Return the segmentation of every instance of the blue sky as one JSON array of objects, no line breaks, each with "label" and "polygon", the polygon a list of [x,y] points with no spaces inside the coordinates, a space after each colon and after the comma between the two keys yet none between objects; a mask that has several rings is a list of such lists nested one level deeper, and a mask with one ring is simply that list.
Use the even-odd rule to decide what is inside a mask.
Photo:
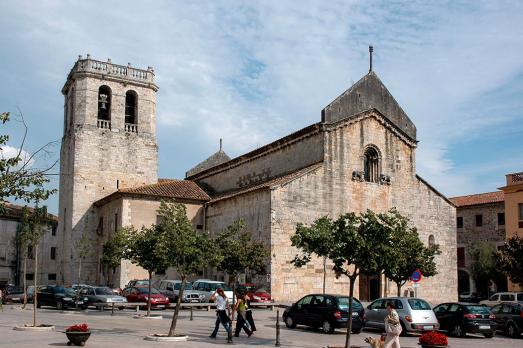
[{"label": "blue sky", "polygon": [[[523,170],[523,2],[507,1],[434,2],[418,1],[171,1],[140,2],[136,1],[0,1],[0,48],[0,110],[16,112],[17,107],[21,109],[30,128],[28,151],[52,140],[60,140],[62,134],[63,100],[60,90],[78,55],[90,53],[93,58],[141,67],[154,66],[158,85],[159,173],[161,177],[182,178],[187,170],[217,150],[220,136],[224,139],[224,147],[229,156],[236,156],[320,120],[321,109],[368,71],[368,44],[375,47],[374,69],[418,128],[417,172],[447,196],[493,191],[504,184],[504,174]],[[16,147],[21,128],[14,123],[8,129],[14,136],[10,145]],[[47,164],[59,156],[59,147],[55,147],[54,155],[40,160],[35,165]],[[57,212],[57,197],[49,201],[50,211]]]}]

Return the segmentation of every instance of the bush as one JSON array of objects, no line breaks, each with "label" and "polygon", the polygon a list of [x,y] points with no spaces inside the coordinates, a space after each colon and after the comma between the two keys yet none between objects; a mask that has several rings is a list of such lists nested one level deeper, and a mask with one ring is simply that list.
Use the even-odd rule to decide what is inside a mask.
[{"label": "bush", "polygon": [[443,334],[436,332],[429,332],[421,335],[419,339],[419,343],[423,345],[438,345],[447,346],[448,344],[447,336]]},{"label": "bush", "polygon": [[73,325],[67,328],[66,331],[67,332],[89,332],[90,330],[87,324],[85,323],[81,324],[79,324]]}]

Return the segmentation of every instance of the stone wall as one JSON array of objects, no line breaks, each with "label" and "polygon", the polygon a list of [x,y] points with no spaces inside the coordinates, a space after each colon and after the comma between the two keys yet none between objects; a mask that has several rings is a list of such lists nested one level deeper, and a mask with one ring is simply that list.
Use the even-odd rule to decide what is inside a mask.
[{"label": "stone wall", "polygon": [[[320,259],[303,269],[296,269],[289,263],[297,251],[291,247],[290,238],[298,222],[309,223],[324,215],[330,215],[333,219],[346,212],[362,212],[368,209],[378,212],[386,211],[394,207],[412,220],[412,224],[417,227],[422,241],[428,245],[429,235],[434,235],[436,243],[440,244],[443,253],[436,259],[439,275],[425,280],[417,294],[430,301],[457,300],[457,279],[454,226],[455,220],[455,208],[441,196],[435,192],[414,174],[414,146],[401,138],[376,115],[330,129],[325,134],[325,158],[323,167],[272,191],[271,199],[271,244],[273,257],[271,267],[272,293],[280,300],[294,300],[306,293],[321,291],[323,272],[323,265]],[[379,149],[381,173],[391,177],[391,185],[357,181],[352,179],[352,172],[363,170],[363,152],[369,144]],[[348,280],[335,280],[329,273],[328,292],[348,293]],[[382,292],[395,292],[395,284],[382,284]],[[359,284],[356,288],[356,295],[359,294]]]},{"label": "stone wall", "polygon": [[[101,75],[76,75],[74,80],[68,84],[65,91],[64,134],[61,153],[60,168],[61,173],[59,205],[59,229],[63,253],[61,262],[62,282],[67,283],[75,282],[77,277],[73,265],[79,260],[74,251],[74,245],[81,237],[84,230],[88,231],[91,240],[97,240],[96,230],[99,220],[96,210],[91,207],[94,202],[114,192],[119,188],[137,186],[157,182],[156,108],[155,88],[134,83],[130,80],[114,78],[105,79]],[[111,129],[97,127],[98,89],[102,84],[111,88]],[[125,94],[129,89],[134,91],[138,94],[137,133],[124,131]],[[89,266],[85,271],[90,274],[98,274],[98,270]],[[92,266],[97,264],[98,260],[93,257],[86,263]]]}]

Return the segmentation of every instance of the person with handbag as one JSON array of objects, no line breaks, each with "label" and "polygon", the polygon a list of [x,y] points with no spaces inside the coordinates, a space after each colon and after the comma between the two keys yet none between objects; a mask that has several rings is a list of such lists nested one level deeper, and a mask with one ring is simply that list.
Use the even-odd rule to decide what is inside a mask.
[{"label": "person with handbag", "polygon": [[387,315],[385,319],[385,324],[386,336],[384,346],[384,348],[390,348],[392,347],[397,348],[401,348],[400,344],[399,337],[402,331],[402,329],[398,313],[396,312],[394,304],[391,302],[387,302]]}]

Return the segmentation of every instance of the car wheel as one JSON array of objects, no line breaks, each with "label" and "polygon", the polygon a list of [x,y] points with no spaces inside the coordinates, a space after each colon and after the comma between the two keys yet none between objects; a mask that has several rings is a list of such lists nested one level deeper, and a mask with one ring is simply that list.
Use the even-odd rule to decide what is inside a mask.
[{"label": "car wheel", "polygon": [[408,333],[404,324],[404,323],[400,321],[401,326],[402,330],[400,334],[400,336],[405,337],[409,336],[408,335]]},{"label": "car wheel", "polygon": [[64,307],[63,302],[59,301],[58,301],[56,305],[57,310],[63,310]]},{"label": "car wheel", "polygon": [[81,311],[82,310],[85,310],[89,307],[85,305],[81,305],[83,306],[80,306]]},{"label": "car wheel", "polygon": [[322,322],[322,331],[327,334],[333,333],[334,331],[334,327],[331,323],[330,321],[326,320]]},{"label": "car wheel", "polygon": [[520,333],[518,329],[515,325],[516,324],[510,323],[507,330],[507,335],[513,338],[516,338],[520,336]]},{"label": "car wheel", "polygon": [[118,310],[122,311],[120,310],[124,310],[125,307],[123,306],[119,306],[118,309]]},{"label": "car wheel", "polygon": [[494,332],[490,333],[485,333],[483,334],[485,338],[493,338],[494,334]]},{"label": "car wheel", "polygon": [[355,329],[354,328],[350,331],[354,334],[359,334],[362,330],[361,328]]},{"label": "car wheel", "polygon": [[39,302],[38,301],[36,307],[39,308],[41,308],[41,303]]},{"label": "car wheel", "polygon": [[453,329],[452,332],[452,334],[456,337],[465,337],[466,334],[463,328],[460,324],[456,324]]},{"label": "car wheel", "polygon": [[293,318],[290,315],[285,318],[285,324],[287,328],[291,328],[291,329],[296,327],[296,324]]}]

